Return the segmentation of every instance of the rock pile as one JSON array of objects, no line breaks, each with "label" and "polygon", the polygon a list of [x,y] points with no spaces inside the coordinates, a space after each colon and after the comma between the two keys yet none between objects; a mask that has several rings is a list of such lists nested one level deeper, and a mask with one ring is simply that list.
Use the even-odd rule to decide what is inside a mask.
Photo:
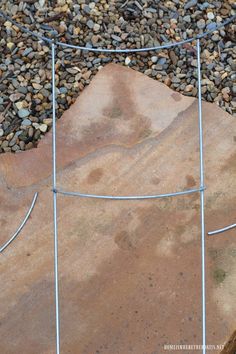
[{"label": "rock pile", "polygon": [[[159,0],[128,0],[120,1],[96,0],[92,2],[86,0],[26,1],[2,0],[0,9],[25,26],[48,37],[56,36],[58,40],[88,47],[123,48],[138,48],[162,44],[167,42],[190,38],[209,30],[215,25],[234,15],[236,7],[234,0],[200,2],[193,0],[186,1],[176,0],[169,1]],[[9,21],[0,18],[0,35],[0,152],[18,151],[32,148],[51,126],[51,72],[50,49],[46,43],[38,41],[21,31]],[[56,74],[58,106],[58,118],[73,103],[78,95],[91,80],[98,70],[109,62],[121,63],[164,83],[173,89],[189,96],[197,96],[196,71],[196,49],[189,44],[180,48],[155,52],[130,55],[107,55],[62,48],[57,48]],[[210,102],[216,102],[229,113],[236,114],[236,73],[235,22],[215,32],[202,40],[202,59],[203,79],[202,84],[203,98]]]}]

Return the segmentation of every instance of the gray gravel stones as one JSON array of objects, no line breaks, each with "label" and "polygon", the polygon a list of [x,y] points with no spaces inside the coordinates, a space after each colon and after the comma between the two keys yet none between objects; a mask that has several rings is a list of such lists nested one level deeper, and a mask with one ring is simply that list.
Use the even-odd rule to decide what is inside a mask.
[{"label": "gray gravel stones", "polygon": [[199,0],[191,0],[189,1],[185,4],[184,9],[187,10],[191,8],[192,7],[196,6],[198,1]]},{"label": "gray gravel stones", "polygon": [[23,109],[19,109],[18,113],[17,113],[20,118],[24,118],[29,116],[30,114],[29,110],[22,108]]},{"label": "gray gravel stones", "polygon": [[87,23],[87,25],[89,29],[93,29],[94,25],[94,22],[92,20],[88,20]]},{"label": "gray gravel stones", "polygon": [[206,24],[205,20],[204,19],[200,19],[197,23],[197,26],[200,30],[205,28]]},{"label": "gray gravel stones", "polygon": [[25,126],[29,126],[33,123],[28,119],[24,119],[21,124],[21,125]]},{"label": "gray gravel stones", "polygon": [[33,50],[34,49],[30,47],[28,48],[27,48],[23,51],[22,56],[28,56]]},{"label": "gray gravel stones", "polygon": [[19,100],[23,97],[25,96],[21,93],[14,93],[10,95],[9,98],[11,102],[15,102]]},{"label": "gray gravel stones", "polygon": [[[227,18],[235,14],[235,0],[222,1],[210,0],[203,2],[192,0],[187,1],[179,0],[98,0],[94,1],[82,0],[57,0],[53,2],[46,0],[28,1],[1,0],[0,9],[11,16],[17,21],[47,37],[54,35],[61,41],[87,47],[122,48],[138,48],[157,45],[167,42],[190,38],[212,29]],[[33,147],[50,128],[52,124],[51,64],[50,49],[47,44],[23,33],[8,21],[0,19],[0,152],[28,150]],[[69,48],[57,48],[56,73],[57,116],[59,117],[71,105],[100,69],[109,62],[113,62],[128,66],[164,83],[175,90],[189,96],[197,96],[196,49],[190,44],[179,47],[147,53],[109,55],[100,53],[83,52]],[[228,112],[236,115],[236,73],[235,22],[201,40],[202,50],[202,88],[203,98],[210,102],[215,102]]]}]

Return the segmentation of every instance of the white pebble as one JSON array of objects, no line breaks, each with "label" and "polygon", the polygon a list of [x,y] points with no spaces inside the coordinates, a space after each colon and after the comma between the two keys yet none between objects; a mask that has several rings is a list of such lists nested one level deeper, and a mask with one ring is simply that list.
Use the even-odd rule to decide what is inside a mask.
[{"label": "white pebble", "polygon": [[125,62],[126,67],[127,66],[131,63],[131,59],[128,57],[126,57]]},{"label": "white pebble", "polygon": [[94,24],[93,30],[96,32],[98,32],[100,29],[100,25],[98,24]]},{"label": "white pebble", "polygon": [[39,124],[35,122],[35,123],[32,124],[33,126],[36,130],[40,128],[40,125]]},{"label": "white pebble", "polygon": [[214,16],[213,12],[209,12],[208,11],[207,16],[209,20],[213,20],[215,16]]},{"label": "white pebble", "polygon": [[41,124],[39,128],[41,132],[45,133],[47,130],[47,125],[45,124]]},{"label": "white pebble", "polygon": [[158,57],[156,56],[152,56],[151,59],[152,62],[155,63],[158,61]]}]

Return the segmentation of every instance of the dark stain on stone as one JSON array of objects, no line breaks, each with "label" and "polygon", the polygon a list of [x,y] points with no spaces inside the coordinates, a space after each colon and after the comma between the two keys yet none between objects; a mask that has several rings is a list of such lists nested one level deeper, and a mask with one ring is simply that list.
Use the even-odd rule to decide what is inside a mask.
[{"label": "dark stain on stone", "polygon": [[171,93],[173,94],[171,95],[174,100],[178,102],[178,100],[179,102],[182,98],[181,94],[174,92],[175,93]]},{"label": "dark stain on stone", "polygon": [[226,160],[224,164],[221,168],[222,173],[224,171],[229,171],[235,173],[236,173],[236,152],[235,152],[227,159]]},{"label": "dark stain on stone", "polygon": [[160,183],[160,179],[157,177],[153,177],[151,181],[154,185],[158,185]]},{"label": "dark stain on stone", "polygon": [[126,77],[118,78],[117,79],[110,88],[113,93],[112,100],[102,111],[102,118],[98,121],[93,121],[81,130],[81,139],[76,140],[76,146],[79,152],[80,157],[85,156],[104,146],[115,145],[131,147],[141,141],[151,137],[151,134],[156,133],[151,130],[151,119],[144,114],[141,114],[137,109],[137,105],[133,98],[133,93],[130,88],[129,76]]},{"label": "dark stain on stone", "polygon": [[226,277],[226,273],[223,269],[219,268],[215,269],[213,273],[213,277],[215,281],[217,284],[221,284],[225,279]]},{"label": "dark stain on stone", "polygon": [[177,225],[176,227],[176,231],[177,235],[181,236],[184,232],[185,230],[185,226],[183,225]]},{"label": "dark stain on stone", "polygon": [[1,218],[0,223],[1,228],[2,227],[6,225],[7,223],[6,219]]},{"label": "dark stain on stone", "polygon": [[113,106],[108,109],[104,111],[105,115],[112,119],[117,119],[122,117],[123,113],[123,112],[118,101],[119,100],[114,100],[113,102]]},{"label": "dark stain on stone", "polygon": [[125,250],[130,250],[134,248],[134,247],[131,240],[130,241],[130,236],[128,232],[124,230],[120,232],[115,236],[115,241],[119,248]]},{"label": "dark stain on stone", "polygon": [[90,184],[94,184],[98,182],[99,182],[99,181],[103,175],[103,169],[101,168],[97,168],[93,170],[89,173],[89,174],[87,178],[87,182]]},{"label": "dark stain on stone", "polygon": [[140,132],[139,138],[146,138],[151,135],[152,131],[152,130],[148,128],[144,128],[144,130]]},{"label": "dark stain on stone", "polygon": [[[120,78],[118,76],[117,79],[113,84],[111,88],[113,92],[113,100],[103,111],[104,116],[111,119],[116,119],[123,121],[127,121],[128,127],[130,130],[130,136],[135,135],[135,139],[145,138],[149,136],[152,132],[150,129],[150,119],[144,115],[143,115],[137,110],[137,106],[133,99],[133,93],[130,88],[129,76]],[[114,129],[114,123],[113,124],[113,131]]]},{"label": "dark stain on stone", "polygon": [[189,175],[186,175],[187,188],[193,187],[196,186],[196,182],[193,176]]}]

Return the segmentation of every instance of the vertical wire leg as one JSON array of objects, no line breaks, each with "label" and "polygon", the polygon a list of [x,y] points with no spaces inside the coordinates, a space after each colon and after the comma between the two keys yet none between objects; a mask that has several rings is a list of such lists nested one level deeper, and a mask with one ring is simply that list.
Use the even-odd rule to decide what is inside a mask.
[{"label": "vertical wire leg", "polygon": [[53,175],[53,209],[54,231],[54,273],[55,301],[56,323],[56,354],[60,354],[60,319],[59,296],[58,261],[58,241],[57,218],[57,204],[56,181],[56,109],[55,76],[55,44],[53,39],[51,46],[52,60],[52,102],[53,120],[52,143],[52,153]]},{"label": "vertical wire leg", "polygon": [[[204,198],[204,189],[200,191],[201,216],[201,246],[202,278],[202,353],[205,354],[206,352],[206,296],[205,281],[206,283],[205,276],[205,221]],[[203,186],[204,184],[204,169],[203,146],[203,137],[202,114],[202,106],[201,83],[201,62],[200,58],[201,52],[200,41],[198,38],[197,43],[197,54],[198,88],[198,112],[199,134],[199,140],[200,162],[200,185]]]}]

